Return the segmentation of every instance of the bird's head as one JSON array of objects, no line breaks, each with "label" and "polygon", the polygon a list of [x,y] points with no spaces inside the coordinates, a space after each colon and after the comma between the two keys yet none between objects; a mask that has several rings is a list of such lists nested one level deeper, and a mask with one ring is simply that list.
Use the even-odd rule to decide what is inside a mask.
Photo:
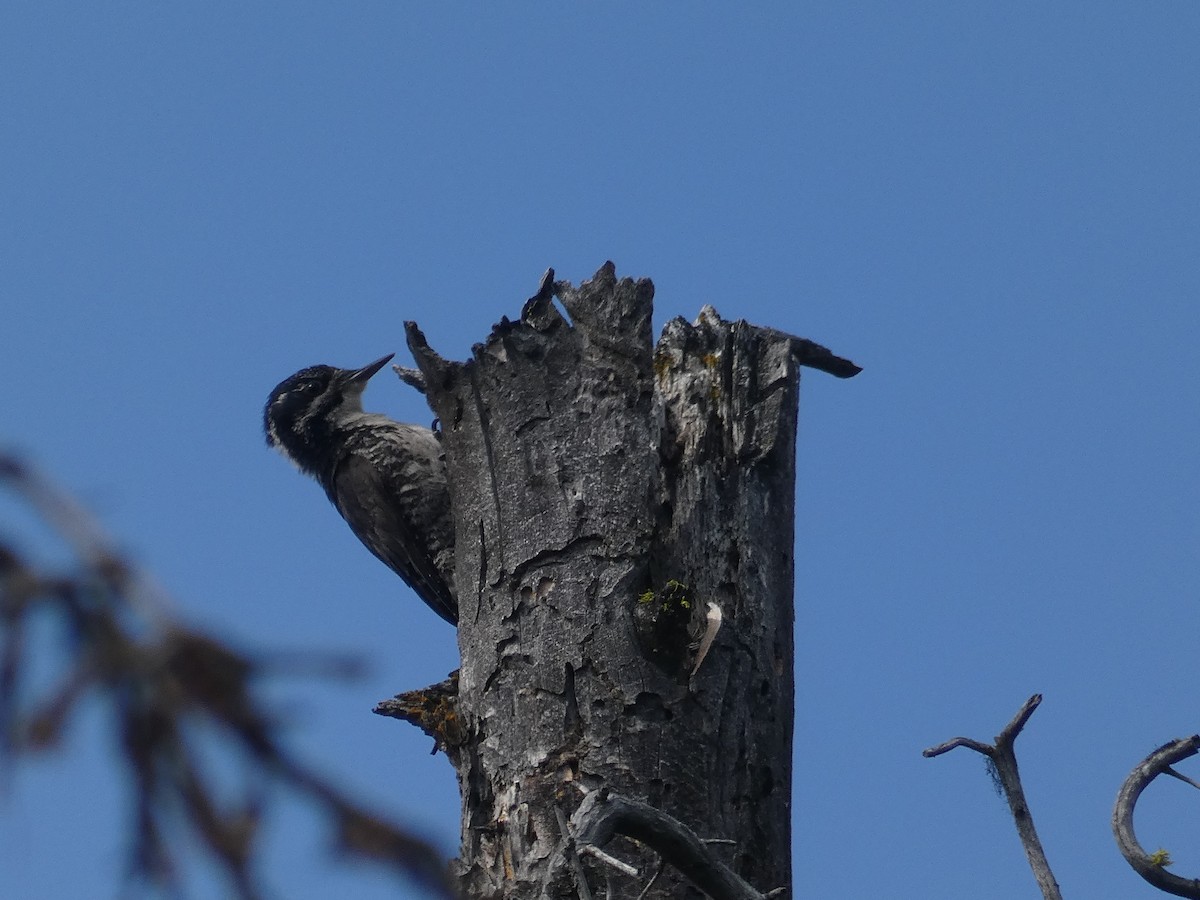
[{"label": "bird's head", "polygon": [[334,440],[338,427],[362,414],[361,396],[369,379],[393,358],[394,354],[389,354],[359,369],[343,369],[322,365],[305,368],[281,382],[271,393],[264,409],[264,429],[268,445],[274,447],[304,472],[316,475],[325,467],[334,448]]}]

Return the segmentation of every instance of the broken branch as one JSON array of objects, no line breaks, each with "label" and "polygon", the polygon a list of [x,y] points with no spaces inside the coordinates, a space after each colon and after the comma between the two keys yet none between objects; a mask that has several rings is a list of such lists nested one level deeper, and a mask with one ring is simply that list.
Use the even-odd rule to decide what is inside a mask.
[{"label": "broken branch", "polygon": [[1034,694],[1027,701],[991,745],[965,737],[959,737],[923,751],[923,756],[930,758],[941,755],[957,747],[966,747],[984,755],[993,764],[997,780],[1007,801],[1032,870],[1045,900],[1061,900],[1061,892],[1050,868],[1034,826],[1021,784],[1014,746],[1015,740],[1042,700],[1042,694]]}]

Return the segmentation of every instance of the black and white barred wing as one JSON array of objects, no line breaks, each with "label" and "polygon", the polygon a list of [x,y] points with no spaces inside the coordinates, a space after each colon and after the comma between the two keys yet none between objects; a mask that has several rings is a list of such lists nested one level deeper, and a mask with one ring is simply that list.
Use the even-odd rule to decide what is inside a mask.
[{"label": "black and white barred wing", "polygon": [[[451,624],[458,624],[458,607],[454,594],[436,564],[430,544],[431,534],[427,523],[419,521],[421,507],[413,496],[401,496],[420,489],[416,484],[395,478],[364,456],[351,454],[339,462],[332,484],[331,499],[354,533],[371,552],[401,577],[431,609]],[[404,509],[412,510],[414,514],[406,515]]]}]

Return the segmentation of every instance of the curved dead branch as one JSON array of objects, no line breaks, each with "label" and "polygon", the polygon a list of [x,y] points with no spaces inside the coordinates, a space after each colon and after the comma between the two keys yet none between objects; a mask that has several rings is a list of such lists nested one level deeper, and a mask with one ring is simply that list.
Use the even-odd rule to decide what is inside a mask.
[{"label": "curved dead branch", "polygon": [[673,866],[713,900],[763,900],[764,896],[715,857],[704,841],[685,825],[674,818],[644,803],[622,797],[602,789],[587,795],[571,818],[574,843],[580,847],[602,847],[618,833],[644,844],[656,851],[665,862]]},{"label": "curved dead branch", "polygon": [[1118,794],[1113,814],[1112,827],[1120,851],[1132,868],[1149,883],[1161,891],[1180,897],[1200,898],[1200,880],[1183,878],[1166,871],[1160,858],[1145,852],[1136,839],[1133,824],[1133,816],[1136,803],[1143,790],[1160,774],[1172,775],[1195,786],[1195,783],[1170,769],[1173,764],[1197,754],[1200,750],[1200,734],[1172,741],[1155,750],[1133,770],[1122,786]]}]

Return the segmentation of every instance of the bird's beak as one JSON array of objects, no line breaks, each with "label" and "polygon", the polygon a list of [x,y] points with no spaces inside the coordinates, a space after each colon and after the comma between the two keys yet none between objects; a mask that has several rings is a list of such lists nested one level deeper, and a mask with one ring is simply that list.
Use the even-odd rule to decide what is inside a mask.
[{"label": "bird's beak", "polygon": [[396,355],[393,353],[385,356],[356,371],[352,372],[348,380],[351,384],[363,385]]}]

